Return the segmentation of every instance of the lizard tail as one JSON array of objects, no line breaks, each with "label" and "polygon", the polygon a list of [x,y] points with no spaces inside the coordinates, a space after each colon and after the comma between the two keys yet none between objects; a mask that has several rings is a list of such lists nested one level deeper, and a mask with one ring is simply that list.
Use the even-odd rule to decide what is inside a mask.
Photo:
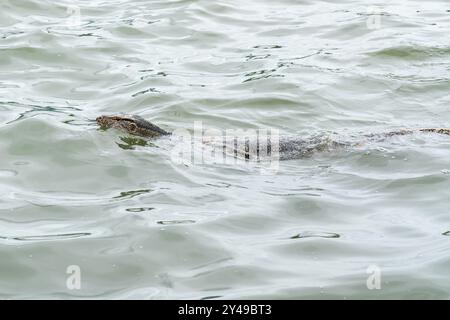
[{"label": "lizard tail", "polygon": [[442,134],[450,135],[450,128],[426,128],[424,129],[420,129],[420,132],[428,132]]}]

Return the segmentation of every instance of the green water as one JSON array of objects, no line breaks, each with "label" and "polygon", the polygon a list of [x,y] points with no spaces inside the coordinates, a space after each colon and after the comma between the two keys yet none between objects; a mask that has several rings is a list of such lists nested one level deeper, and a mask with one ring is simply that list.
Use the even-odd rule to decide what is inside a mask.
[{"label": "green water", "polygon": [[[125,0],[99,1],[1,0],[0,8],[0,298],[137,298],[141,299],[218,298],[334,298],[345,299],[404,298],[450,298],[450,148],[450,139],[444,136],[418,135],[400,137],[357,148],[320,153],[305,159],[280,162],[277,172],[264,173],[254,164],[174,164],[164,141],[132,146],[125,135],[113,130],[100,131],[92,120],[100,114],[137,113],[168,130],[191,129],[197,120],[208,130],[275,128],[281,133],[305,135],[329,130],[346,136],[409,127],[448,127],[450,94],[450,6],[447,1],[315,1],[303,0],[139,1]],[[69,265],[80,267],[80,289],[67,287]],[[373,266],[381,274],[379,289],[370,290],[366,284]]]}]

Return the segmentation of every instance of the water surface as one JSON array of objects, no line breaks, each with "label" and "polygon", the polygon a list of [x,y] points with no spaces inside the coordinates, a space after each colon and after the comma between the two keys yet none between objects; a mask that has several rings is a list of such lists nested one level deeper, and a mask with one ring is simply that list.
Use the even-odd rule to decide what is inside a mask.
[{"label": "water surface", "polygon": [[[356,148],[321,153],[308,158],[281,162],[276,174],[259,170],[257,164],[217,164],[191,165],[174,163],[163,144],[133,145],[127,136],[114,131],[99,131],[92,121],[98,115],[122,112],[138,114],[168,130],[193,129],[194,121],[201,121],[206,130],[276,128],[280,133],[305,135],[325,131],[349,136],[408,127],[449,126],[450,44],[450,6],[447,1],[319,1],[299,0],[141,1],[123,0],[103,1],[3,0],[0,9],[0,298],[137,298],[141,299],[278,298],[364,298],[450,298],[450,230],[450,139],[444,136],[422,135],[400,137]],[[81,290],[68,290],[66,269],[73,264],[81,268]],[[374,266],[381,271],[381,289],[369,290],[366,282]]]}]

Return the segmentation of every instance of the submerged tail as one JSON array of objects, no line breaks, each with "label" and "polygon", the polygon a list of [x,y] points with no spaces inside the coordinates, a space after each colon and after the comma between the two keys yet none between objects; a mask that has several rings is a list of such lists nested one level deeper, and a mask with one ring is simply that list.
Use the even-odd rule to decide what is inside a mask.
[{"label": "submerged tail", "polygon": [[364,134],[363,136],[369,140],[372,141],[382,141],[388,138],[396,136],[400,136],[413,134],[418,132],[427,133],[432,133],[450,135],[450,128],[424,128],[420,129],[404,129],[381,133],[376,133]]},{"label": "submerged tail", "polygon": [[450,128],[426,128],[418,130],[421,132],[428,132],[442,134],[450,135]]}]

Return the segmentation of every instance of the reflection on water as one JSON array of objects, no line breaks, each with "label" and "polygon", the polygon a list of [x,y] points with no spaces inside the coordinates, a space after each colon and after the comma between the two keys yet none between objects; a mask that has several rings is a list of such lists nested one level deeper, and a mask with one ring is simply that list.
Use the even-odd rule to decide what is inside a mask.
[{"label": "reflection on water", "polygon": [[117,143],[117,145],[121,148],[125,150],[130,150],[134,149],[134,146],[148,146],[153,145],[146,140],[140,138],[128,137],[120,137],[120,140],[125,143]]},{"label": "reflection on water", "polygon": [[[171,131],[181,129],[192,130],[194,121],[202,121],[204,129],[277,129],[282,134],[306,137],[323,131],[358,143],[363,136],[405,128],[450,127],[448,82],[450,62],[448,2],[442,1],[424,2],[395,0],[378,5],[360,1],[235,1],[141,1],[123,0],[79,2],[79,24],[63,4],[31,0],[5,2],[0,13],[0,252],[0,298],[173,298],[177,299],[262,298],[434,298],[450,298],[449,256],[449,136],[407,135],[312,154],[301,160],[280,161],[277,172],[262,171],[256,163],[213,163],[180,164],[170,161],[171,144],[162,139],[146,140],[111,130],[99,130],[94,120],[99,114],[136,113]],[[67,266],[79,265],[82,275],[82,290],[67,290]],[[382,275],[382,290],[367,290],[368,266],[378,266]]]}]

